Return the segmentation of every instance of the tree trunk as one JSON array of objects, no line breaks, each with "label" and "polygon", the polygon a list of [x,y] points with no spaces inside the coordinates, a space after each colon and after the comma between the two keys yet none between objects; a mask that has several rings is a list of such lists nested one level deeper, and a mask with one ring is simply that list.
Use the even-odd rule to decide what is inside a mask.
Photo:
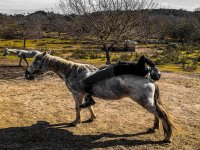
[{"label": "tree trunk", "polygon": [[23,39],[23,48],[26,49],[26,39]]},{"label": "tree trunk", "polygon": [[107,59],[106,64],[111,64],[110,59],[110,52],[109,54],[110,49],[108,48],[106,44],[103,44],[103,50],[105,50],[106,54],[106,61]]},{"label": "tree trunk", "polygon": [[107,58],[106,64],[111,64],[110,60],[110,56],[108,48],[106,51],[106,60]]}]

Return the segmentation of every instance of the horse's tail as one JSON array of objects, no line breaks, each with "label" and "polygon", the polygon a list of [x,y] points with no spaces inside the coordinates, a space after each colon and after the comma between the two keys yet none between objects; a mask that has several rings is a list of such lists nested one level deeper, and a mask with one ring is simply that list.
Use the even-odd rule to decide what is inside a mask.
[{"label": "horse's tail", "polygon": [[170,139],[171,136],[174,132],[174,128],[175,130],[179,129],[178,125],[174,122],[172,116],[170,116],[164,108],[160,98],[160,92],[159,88],[157,84],[155,84],[155,92],[154,97],[156,108],[158,115],[158,117],[162,120],[163,124],[164,131],[167,137]]}]

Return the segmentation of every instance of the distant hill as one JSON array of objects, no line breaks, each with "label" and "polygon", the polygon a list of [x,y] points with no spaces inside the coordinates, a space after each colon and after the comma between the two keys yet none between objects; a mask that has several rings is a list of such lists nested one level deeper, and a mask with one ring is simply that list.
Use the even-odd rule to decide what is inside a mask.
[{"label": "distant hill", "polygon": [[[179,42],[181,38],[185,40],[190,40],[193,35],[194,38],[194,33],[196,34],[195,41],[200,40],[200,11],[189,11],[181,9],[154,9],[150,10],[136,10],[137,12],[144,11],[142,12],[148,11],[148,15],[152,16],[151,19],[153,20],[147,20],[148,24],[150,22],[157,25],[165,23],[166,25],[159,28],[157,27],[152,28],[151,26],[148,31],[154,31],[154,33],[149,33],[150,37],[157,38],[157,39],[161,38],[162,39],[166,37],[169,38],[174,38],[179,40]],[[73,14],[71,15],[65,15],[52,12],[40,11],[36,11],[36,12],[28,14],[18,14],[12,15],[0,14],[0,25],[2,32],[5,27],[7,31],[7,28],[9,23],[12,27],[15,20],[23,20],[23,19],[27,21],[33,19],[37,20],[40,24],[42,28],[42,31],[51,32],[68,33],[73,30],[76,31],[82,30],[86,31],[91,29],[86,29],[77,19],[78,24],[75,24],[74,20],[77,16]],[[91,14],[92,16],[98,18],[101,13],[106,13],[104,12],[95,12]],[[9,30],[6,34],[11,32]],[[158,34],[162,34],[163,35],[158,35]],[[131,13],[130,11],[127,13]],[[79,25],[78,29],[77,25]],[[2,37],[1,33],[0,34]]]}]

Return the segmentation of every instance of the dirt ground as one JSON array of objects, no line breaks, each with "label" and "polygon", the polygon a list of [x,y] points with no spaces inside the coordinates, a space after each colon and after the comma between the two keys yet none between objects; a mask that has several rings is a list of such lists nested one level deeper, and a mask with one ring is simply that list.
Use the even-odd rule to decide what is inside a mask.
[{"label": "dirt ground", "polygon": [[2,59],[0,62],[0,150],[7,149],[35,149],[39,150],[80,149],[149,149],[168,149],[172,150],[185,149],[200,149],[200,76],[194,75],[187,75],[163,72],[162,78],[158,83],[160,87],[162,100],[165,107],[182,129],[182,132],[173,136],[173,142],[169,144],[162,143],[163,137],[162,125],[160,130],[151,134],[145,131],[149,128],[153,126],[153,115],[134,102],[129,99],[125,98],[119,101],[105,101],[100,99],[96,99],[97,103],[94,107],[97,117],[96,121],[90,122],[86,120],[90,117],[87,109],[82,110],[82,123],[73,128],[68,124],[75,119],[74,100],[64,84],[64,82],[56,76],[51,74],[47,74],[33,81],[27,81],[24,77],[24,71],[26,67],[16,67],[17,62]]}]

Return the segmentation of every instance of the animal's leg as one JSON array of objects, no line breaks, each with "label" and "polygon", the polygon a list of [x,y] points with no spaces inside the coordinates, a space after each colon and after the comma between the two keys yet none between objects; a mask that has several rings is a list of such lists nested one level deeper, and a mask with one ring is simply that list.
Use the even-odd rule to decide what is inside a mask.
[{"label": "animal's leg", "polygon": [[156,132],[157,129],[158,131],[159,127],[159,118],[155,115],[154,123],[152,128],[149,128],[149,132]]},{"label": "animal's leg", "polygon": [[156,116],[155,119],[156,117],[154,124],[154,129],[155,131],[155,127],[159,127],[157,126],[158,122],[158,118],[160,118],[162,122],[163,126],[164,134],[165,139],[162,141],[166,142],[170,142],[173,140],[171,140],[173,123],[166,111],[163,107],[164,106],[160,105],[156,100],[155,103],[153,105],[149,105],[148,106],[149,102],[145,107],[148,111],[152,113]]},{"label": "animal's leg", "polygon": [[161,101],[160,96],[159,88],[156,84],[154,99],[155,99],[156,112],[155,116],[156,114],[162,121],[164,132],[164,138],[165,136],[164,142],[172,142],[171,136],[172,136],[174,129],[178,128],[178,127],[174,122],[167,112],[164,108]]},{"label": "animal's leg", "polygon": [[19,62],[19,66],[21,66],[22,58],[20,58]]},{"label": "animal's leg", "polygon": [[158,116],[162,121],[164,133],[164,137],[165,137],[164,141],[167,142],[172,142],[171,138],[173,130],[173,124],[174,124],[171,119],[169,115],[168,115],[166,111],[163,107],[164,106],[162,106],[158,104],[157,107],[157,112]]},{"label": "animal's leg", "polygon": [[95,114],[92,106],[88,107],[88,108],[90,112],[91,116],[89,120],[94,121],[92,120],[96,119],[96,114]]},{"label": "animal's leg", "polygon": [[154,99],[155,98],[147,98],[142,100],[141,99],[140,104],[151,113],[153,113],[155,116],[155,118],[153,130],[155,131],[156,128],[158,128],[159,121],[157,120],[161,119],[162,121],[164,131],[164,135],[165,139],[162,141],[167,142],[171,142],[172,130],[173,124],[174,124],[165,110],[158,100],[155,99],[155,102]]},{"label": "animal's leg", "polygon": [[27,62],[26,58],[23,58],[27,65],[28,66],[29,66],[28,61]]},{"label": "animal's leg", "polygon": [[76,119],[71,123],[76,126],[77,124],[81,123],[81,113],[80,115],[81,111],[80,106],[83,100],[83,96],[81,95],[77,95],[73,94],[73,97],[75,101],[75,105],[76,115]]},{"label": "animal's leg", "polygon": [[[157,114],[156,107],[154,100],[153,93],[151,95],[147,94],[146,97],[144,94],[143,97],[141,99],[137,100],[138,104],[139,104],[148,111],[153,114],[154,114],[155,118],[153,127],[148,129],[148,132],[155,132],[155,130],[159,128],[159,119]],[[132,95],[134,96],[130,95],[131,99],[135,100],[134,95]]]},{"label": "animal's leg", "polygon": [[153,128],[155,129],[153,130],[158,130],[159,128],[159,118],[156,116],[155,116]]}]

